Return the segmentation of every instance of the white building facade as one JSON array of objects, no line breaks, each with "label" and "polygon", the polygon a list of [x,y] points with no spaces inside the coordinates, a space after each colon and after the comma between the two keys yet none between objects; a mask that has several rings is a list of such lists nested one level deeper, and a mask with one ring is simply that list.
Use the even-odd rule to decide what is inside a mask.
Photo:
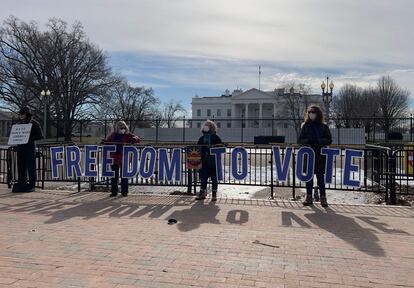
[{"label": "white building facade", "polygon": [[[253,88],[246,91],[239,90],[235,90],[231,94],[227,89],[224,95],[213,97],[194,97],[192,100],[192,118],[195,119],[190,125],[195,128],[199,128],[202,122],[207,119],[211,119],[215,121],[219,128],[263,128],[276,126],[282,128],[288,128],[289,123],[289,119],[293,118],[292,109],[297,109],[296,117],[302,117],[307,105],[314,104],[321,106],[321,95],[316,94],[308,95],[301,95],[294,92],[292,88],[288,92],[283,89],[276,89],[273,91],[263,91]],[[270,119],[279,119],[277,122]],[[297,99],[293,101],[287,99]]]}]

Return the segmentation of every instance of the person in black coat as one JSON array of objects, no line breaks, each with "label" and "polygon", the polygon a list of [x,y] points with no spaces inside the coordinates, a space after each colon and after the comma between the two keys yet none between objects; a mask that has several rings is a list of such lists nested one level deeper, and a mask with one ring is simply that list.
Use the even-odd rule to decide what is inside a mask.
[{"label": "person in black coat", "polygon": [[13,192],[33,192],[35,189],[36,176],[35,147],[35,141],[43,138],[42,131],[38,122],[32,119],[32,115],[28,107],[23,107],[19,112],[20,120],[19,124],[27,124],[31,123],[32,125],[28,143],[19,145],[17,145],[17,155],[18,177],[18,181],[13,187]]},{"label": "person in black coat", "polygon": [[222,145],[223,143],[219,136],[216,134],[217,128],[214,121],[206,120],[203,125],[201,131],[203,135],[199,139],[197,145],[201,145],[201,156],[202,168],[198,171],[201,179],[201,186],[199,194],[196,199],[201,200],[205,199],[207,194],[207,184],[208,178],[211,178],[212,184],[212,201],[216,201],[217,197],[218,184],[216,170],[215,156],[210,154],[210,148],[214,146]]},{"label": "person in black coat", "polygon": [[[300,134],[298,139],[298,143],[311,147],[315,153],[315,166],[314,173],[316,174],[318,186],[320,193],[320,199],[322,207],[326,207],[328,206],[325,189],[325,182],[324,178],[326,162],[326,157],[320,153],[323,146],[330,145],[332,142],[332,137],[328,125],[325,124],[323,114],[320,108],[315,105],[311,105],[307,110]],[[313,204],[312,192],[313,186],[313,176],[312,179],[306,183],[306,191],[307,195],[303,205],[307,206]]]}]

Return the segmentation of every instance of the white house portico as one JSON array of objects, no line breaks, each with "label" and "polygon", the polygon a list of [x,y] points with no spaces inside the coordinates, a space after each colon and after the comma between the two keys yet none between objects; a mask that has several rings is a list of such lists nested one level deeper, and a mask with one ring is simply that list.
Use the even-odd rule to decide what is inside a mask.
[{"label": "white house portico", "polygon": [[[251,128],[257,128],[272,127],[272,118],[285,119],[292,118],[288,105],[289,101],[286,100],[290,97],[297,97],[302,100],[295,102],[300,105],[299,110],[304,110],[306,105],[311,103],[320,104],[320,95],[315,94],[311,95],[301,95],[295,92],[291,88],[287,94],[285,89],[276,89],[273,91],[263,91],[253,88],[246,91],[238,90],[234,90],[232,94],[227,90],[222,96],[208,97],[194,97],[192,100],[192,119],[201,119],[192,124],[200,127],[202,121],[208,118],[214,119],[219,127],[232,128],[240,127]],[[288,124],[278,121],[278,126],[285,126]]]}]

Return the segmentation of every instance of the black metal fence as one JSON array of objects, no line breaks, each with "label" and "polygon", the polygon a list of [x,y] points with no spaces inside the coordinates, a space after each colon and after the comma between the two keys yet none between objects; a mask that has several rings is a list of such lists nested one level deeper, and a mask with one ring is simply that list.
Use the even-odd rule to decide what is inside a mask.
[{"label": "black metal fence", "polygon": [[[386,119],[379,117],[368,117],[366,118],[333,118],[329,120],[329,125],[334,133],[334,144],[353,144],[386,143],[408,143],[414,141],[414,117]],[[232,133],[231,143],[254,143],[254,136],[282,136],[285,143],[294,143],[299,132],[302,119],[282,118],[238,118],[210,117],[225,134]],[[129,119],[125,120],[135,134],[144,134],[144,140],[157,144],[162,144],[166,142],[185,143],[193,141],[205,118],[183,118],[170,120],[154,118],[155,119]],[[48,119],[46,127],[49,140],[62,141],[65,136],[65,130],[70,126],[70,137],[77,141],[96,142],[106,137],[113,131],[117,119],[87,119],[75,120],[70,124],[62,120]],[[9,134],[11,127],[17,120],[0,120],[0,134],[5,142]],[[43,129],[43,122],[40,121]]]},{"label": "black metal fence", "polygon": [[[360,181],[362,187],[356,188],[343,185],[343,171],[345,148],[341,148],[341,154],[334,159],[333,183],[327,185],[327,189],[346,191],[372,192],[385,194],[386,202],[395,203],[397,195],[414,195],[414,176],[413,159],[414,151],[413,147],[408,146],[390,147],[368,146],[364,149],[364,158],[357,159],[353,162],[360,167],[358,174],[352,176]],[[304,188],[306,184],[297,180],[294,173],[296,167],[295,156],[291,160],[287,181],[281,182],[276,179],[272,146],[268,145],[261,146],[244,146],[248,153],[248,170],[247,177],[242,181],[234,179],[231,175],[230,157],[233,147],[227,147],[222,159],[224,179],[219,184],[264,186],[270,188],[269,197],[273,198],[277,187],[286,187],[292,189],[292,198],[295,198],[298,188]],[[77,183],[79,191],[82,183],[88,183],[91,189],[99,185],[109,185],[108,177],[91,177],[67,178],[64,167],[60,167],[60,176],[57,180],[52,178],[50,160],[50,146],[40,144],[37,148],[37,187],[44,188],[46,182],[68,182]],[[144,178],[139,175],[129,180],[129,185],[162,186],[178,186],[187,187],[188,193],[195,193],[199,180],[197,171],[186,168],[187,146],[156,146],[152,148],[166,148],[170,154],[174,148],[180,148],[182,154],[181,181],[158,180],[157,164],[153,177]],[[11,186],[17,180],[17,160],[14,148],[0,149],[0,181]],[[99,162],[95,165],[99,168],[102,151],[100,147],[95,158]],[[281,148],[282,159],[287,149]],[[85,146],[79,146],[82,152]],[[140,151],[144,146],[137,146]],[[293,156],[297,153],[295,147]]]}]

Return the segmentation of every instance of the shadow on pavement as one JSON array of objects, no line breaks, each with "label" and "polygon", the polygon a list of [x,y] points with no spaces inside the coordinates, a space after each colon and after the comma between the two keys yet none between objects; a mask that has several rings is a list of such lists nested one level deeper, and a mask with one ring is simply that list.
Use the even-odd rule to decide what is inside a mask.
[{"label": "shadow on pavement", "polygon": [[329,232],[349,243],[362,252],[377,257],[385,257],[385,250],[379,245],[379,239],[375,234],[375,230],[362,227],[352,217],[348,217],[338,214],[330,208],[326,208],[326,212],[313,207],[314,213],[304,215],[308,220],[316,226]]},{"label": "shadow on pavement", "polygon": [[[37,214],[50,217],[44,224],[52,224],[62,222],[77,217],[87,220],[98,216],[117,217],[117,218],[126,217],[132,218],[137,217],[162,218],[166,220],[172,218],[178,220],[177,228],[181,231],[189,231],[199,228],[204,223],[221,224],[216,217],[220,211],[219,207],[214,202],[206,201],[196,201],[192,198],[186,197],[140,197],[138,203],[127,202],[127,198],[106,198],[106,197],[85,202],[65,201],[67,199],[60,200],[26,199],[23,202],[10,204],[0,203],[0,211],[17,212],[24,213]],[[249,211],[238,209],[228,211],[226,219],[226,223],[241,225],[249,221]],[[170,215],[166,214],[171,211]]]},{"label": "shadow on pavement", "polygon": [[178,211],[174,211],[168,218],[172,218],[178,221],[177,227],[180,231],[185,232],[197,229],[199,228],[201,224],[209,223],[212,224],[220,224],[219,220],[216,218],[220,210],[218,206],[214,202],[210,202],[206,203],[203,201],[198,201],[188,209]]}]

